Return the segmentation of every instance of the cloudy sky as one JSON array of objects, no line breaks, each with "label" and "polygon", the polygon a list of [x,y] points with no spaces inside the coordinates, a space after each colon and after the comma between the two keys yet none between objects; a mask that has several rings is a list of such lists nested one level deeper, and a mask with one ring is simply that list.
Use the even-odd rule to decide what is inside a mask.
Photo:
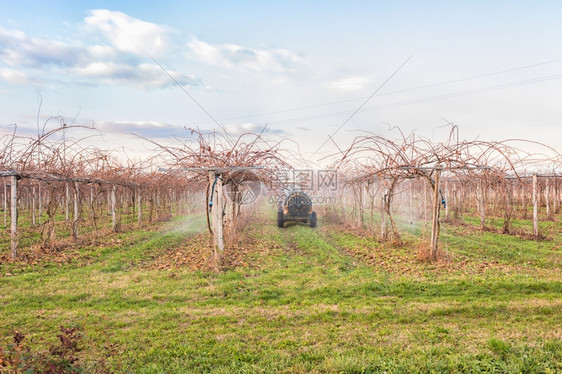
[{"label": "cloudy sky", "polygon": [[316,160],[337,150],[330,142],[318,149],[332,134],[341,148],[365,131],[390,136],[389,126],[397,126],[407,133],[413,131],[437,141],[445,139],[447,121],[459,125],[461,138],[493,140],[520,138],[543,142],[562,150],[562,3],[557,1],[289,1],[163,1],[142,3],[137,1],[0,1],[0,130],[7,131],[16,122],[20,131],[37,132],[37,115],[40,108],[40,124],[51,116],[61,116],[69,123],[94,125],[105,133],[102,148],[125,147],[130,153],[140,148],[134,133],[158,141],[187,135],[185,126],[208,130],[222,126],[233,134],[258,130],[267,124],[267,135],[295,140],[304,154]]}]

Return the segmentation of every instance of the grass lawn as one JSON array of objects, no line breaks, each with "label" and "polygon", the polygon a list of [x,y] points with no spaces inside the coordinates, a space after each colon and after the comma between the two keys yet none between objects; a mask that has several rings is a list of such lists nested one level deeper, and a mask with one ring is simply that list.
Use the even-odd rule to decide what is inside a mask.
[{"label": "grass lawn", "polygon": [[384,246],[363,233],[320,220],[317,230],[298,225],[278,229],[272,212],[258,216],[248,228],[240,242],[225,252],[225,270],[219,274],[206,271],[208,243],[203,216],[188,216],[145,231],[134,231],[105,238],[104,245],[76,249],[73,257],[63,262],[51,261],[49,256],[33,264],[9,263],[0,264],[0,344],[6,357],[16,330],[23,334],[28,356],[45,352],[58,342],[59,326],[75,327],[81,334],[74,364],[85,372],[181,373],[192,372],[241,373],[425,373],[432,372],[487,373],[554,373],[562,371],[562,315],[561,236],[540,242],[458,226],[443,226],[441,246],[450,253],[450,261],[431,264],[417,260],[418,236],[405,233],[406,246],[399,248]]}]

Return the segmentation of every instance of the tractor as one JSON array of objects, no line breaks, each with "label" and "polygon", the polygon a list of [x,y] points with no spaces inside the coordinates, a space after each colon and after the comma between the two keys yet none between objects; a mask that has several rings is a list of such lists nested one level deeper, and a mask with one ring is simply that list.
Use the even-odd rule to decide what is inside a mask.
[{"label": "tractor", "polygon": [[307,194],[301,191],[291,191],[284,200],[279,202],[279,205],[277,219],[277,223],[278,227],[283,228],[285,227],[285,222],[294,222],[307,224],[313,228],[317,226],[317,219],[316,212],[312,210],[312,200]]}]

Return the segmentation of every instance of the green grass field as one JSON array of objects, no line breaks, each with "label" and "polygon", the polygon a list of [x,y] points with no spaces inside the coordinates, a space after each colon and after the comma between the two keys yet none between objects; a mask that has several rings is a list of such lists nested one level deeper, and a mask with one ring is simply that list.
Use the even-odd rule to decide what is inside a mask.
[{"label": "green grass field", "polygon": [[21,357],[63,360],[50,347],[57,344],[60,326],[76,327],[81,333],[74,362],[65,364],[85,372],[164,373],[216,372],[223,373],[551,373],[562,372],[562,236],[562,224],[551,222],[553,238],[538,242],[491,232],[481,232],[474,226],[442,226],[441,246],[449,255],[449,262],[427,263],[416,259],[421,240],[413,228],[404,235],[405,247],[384,246],[363,233],[320,219],[318,229],[295,225],[281,230],[275,226],[274,211],[258,216],[246,230],[240,242],[225,252],[225,269],[220,274],[207,271],[208,245],[204,216],[185,217],[144,230],[106,236],[100,245],[73,248],[62,262],[57,260],[63,254],[49,253],[32,263],[3,263],[0,268],[0,340],[5,363],[15,349],[12,343],[15,330],[25,335]]}]

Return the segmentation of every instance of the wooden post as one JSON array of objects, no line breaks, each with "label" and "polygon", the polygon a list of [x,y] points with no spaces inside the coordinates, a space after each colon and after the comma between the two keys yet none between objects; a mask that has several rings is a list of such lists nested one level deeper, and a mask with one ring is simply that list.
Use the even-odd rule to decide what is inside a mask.
[{"label": "wooden post", "polygon": [[374,231],[375,224],[374,221],[375,199],[375,191],[374,184],[371,179],[368,183],[367,188],[368,194],[370,198],[369,203],[369,229],[370,231]]},{"label": "wooden post", "polygon": [[41,183],[39,182],[37,182],[38,188],[38,214],[37,223],[40,224],[41,224],[42,220],[42,198]]},{"label": "wooden post", "polygon": [[17,235],[17,224],[18,220],[17,201],[17,185],[18,181],[17,176],[13,175],[11,178],[11,254],[13,260],[17,259],[17,248],[18,244]]},{"label": "wooden post", "polygon": [[[28,189],[24,190],[26,191],[25,197],[23,197],[23,199],[25,202],[25,210],[29,211],[30,213],[31,209],[31,199],[30,197],[31,195]],[[22,200],[22,196],[20,192],[20,201]],[[21,208],[21,204],[20,202],[20,206]]]},{"label": "wooden post", "polygon": [[[453,185],[453,191],[452,195],[453,201],[453,212],[454,218],[455,220],[459,218],[459,213],[460,207],[458,206],[457,199],[457,185],[455,182]],[[448,207],[450,201],[446,203]]]},{"label": "wooden post", "polygon": [[171,216],[173,212],[172,205],[173,197],[172,193],[172,189],[173,188],[169,187],[169,197],[168,195],[169,203],[169,212],[170,216]]},{"label": "wooden post", "polygon": [[482,231],[485,227],[485,197],[484,184],[482,178],[479,185],[480,189],[479,212],[480,210],[480,222]]},{"label": "wooden post", "polygon": [[413,179],[410,179],[409,197],[410,213],[410,224],[413,224],[413,184]]},{"label": "wooden post", "polygon": [[344,186],[341,190],[340,195],[340,199],[342,207],[342,218],[345,219],[346,213],[345,215],[346,205],[346,195],[345,191],[346,187]]},{"label": "wooden post", "polygon": [[[446,201],[445,206],[445,218],[448,222],[449,216],[449,203],[450,202]],[[445,182],[444,191],[445,191],[444,198],[444,200],[446,196],[448,201],[448,181]]]},{"label": "wooden post", "polygon": [[6,230],[7,226],[7,182],[5,177],[4,180],[4,193],[3,197],[4,213],[4,227]]},{"label": "wooden post", "polygon": [[527,219],[527,191],[525,183],[525,181],[523,181],[521,186],[522,190],[522,199],[523,215],[523,219]]},{"label": "wooden post", "polygon": [[423,232],[422,236],[425,238],[427,227],[427,189],[425,185],[426,184],[422,184],[423,194]]},{"label": "wooden post", "polygon": [[74,213],[72,225],[72,235],[74,240],[78,240],[79,226],[79,220],[80,216],[79,207],[79,186],[78,182],[75,182],[74,189]]},{"label": "wooden post", "polygon": [[35,186],[32,186],[32,226],[36,226],[36,191]]},{"label": "wooden post", "polygon": [[69,189],[68,182],[66,182],[65,185],[65,221],[68,222],[69,220],[69,211],[68,206],[70,197],[69,193]]},{"label": "wooden post", "polygon": [[141,226],[142,226],[142,195],[140,189],[137,189],[137,215],[138,225]]},{"label": "wooden post", "polygon": [[558,185],[558,179],[556,175],[554,179],[553,194],[554,194],[553,201],[553,213],[556,214],[558,213],[558,200],[559,196]]},{"label": "wooden post", "polygon": [[381,232],[381,240],[386,240],[386,230],[387,232],[386,225],[385,203],[386,195],[386,185],[385,180],[381,180]]},{"label": "wooden post", "polygon": [[117,226],[116,207],[116,187],[117,186],[113,185],[111,191],[111,205],[112,225],[112,229],[115,233],[117,230]]},{"label": "wooden post", "polygon": [[533,189],[532,193],[533,211],[533,232],[535,239],[538,239],[539,235],[538,222],[538,196],[537,192],[538,188],[538,178],[537,174],[533,174]]},{"label": "wooden post", "polygon": [[212,228],[214,239],[213,237],[214,246],[213,253],[215,268],[218,271],[220,267],[222,253],[224,249],[223,222],[223,215],[222,186],[222,182],[221,175],[215,171],[211,171],[209,175],[211,187],[211,194],[213,195],[212,206]]},{"label": "wooden post", "polygon": [[155,192],[155,196],[156,208],[157,212],[159,211],[160,207],[160,198],[159,189],[157,188]]},{"label": "wooden post", "polygon": [[550,200],[549,182],[549,178],[548,177],[544,179],[546,184],[545,187],[545,196],[546,214],[548,219],[552,218],[551,217]]},{"label": "wooden post", "polygon": [[90,185],[90,200],[89,204],[90,208],[90,215],[93,219],[94,215],[94,211],[93,207],[94,203],[94,186],[92,185]]},{"label": "wooden post", "polygon": [[111,192],[109,188],[107,191],[107,209],[109,214],[111,214]]},{"label": "wooden post", "polygon": [[365,228],[364,217],[363,197],[363,186],[361,181],[358,182],[359,194],[359,212],[360,218],[359,222],[360,222],[362,228]]},{"label": "wooden post", "polygon": [[433,217],[431,237],[431,250],[430,254],[431,260],[435,260],[437,251],[439,231],[439,222],[440,206],[439,189],[440,177],[441,169],[436,169],[434,185],[434,190],[433,213]]}]

